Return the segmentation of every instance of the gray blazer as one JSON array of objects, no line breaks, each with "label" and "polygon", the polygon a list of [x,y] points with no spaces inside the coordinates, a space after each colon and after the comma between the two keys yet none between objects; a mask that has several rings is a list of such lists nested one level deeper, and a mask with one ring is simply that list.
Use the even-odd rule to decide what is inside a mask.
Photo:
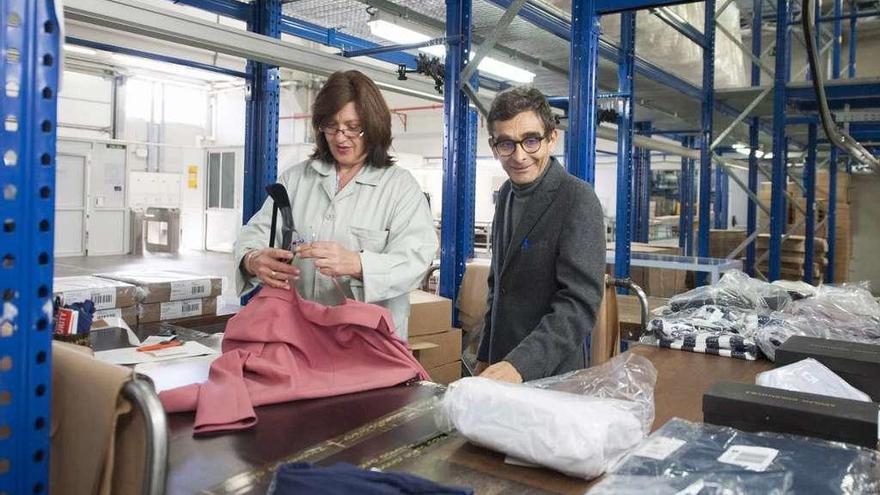
[{"label": "gray blazer", "polygon": [[[602,208],[591,185],[571,175],[554,159],[551,168],[526,205],[520,221],[511,238],[509,250],[501,246],[502,228],[493,229],[492,244],[492,266],[488,280],[489,291],[487,312],[478,355],[480,360],[492,364],[503,360],[511,363],[526,381],[586,367],[585,338],[595,325],[604,290],[605,252],[605,228]],[[496,208],[494,224],[501,227],[512,186],[508,181],[501,187]]]}]

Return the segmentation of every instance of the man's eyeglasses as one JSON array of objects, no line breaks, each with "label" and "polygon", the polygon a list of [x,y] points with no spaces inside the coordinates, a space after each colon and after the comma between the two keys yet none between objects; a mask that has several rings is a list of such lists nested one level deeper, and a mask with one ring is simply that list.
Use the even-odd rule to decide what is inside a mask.
[{"label": "man's eyeglasses", "polygon": [[325,134],[328,138],[336,136],[340,131],[346,138],[353,138],[362,137],[364,134],[364,130],[359,127],[352,128],[331,126],[320,126],[319,131]]},{"label": "man's eyeglasses", "polygon": [[518,141],[508,140],[495,141],[493,147],[498,155],[502,157],[510,157],[515,151],[518,144],[527,153],[535,153],[540,149],[546,136],[534,137],[536,136],[530,136]]}]

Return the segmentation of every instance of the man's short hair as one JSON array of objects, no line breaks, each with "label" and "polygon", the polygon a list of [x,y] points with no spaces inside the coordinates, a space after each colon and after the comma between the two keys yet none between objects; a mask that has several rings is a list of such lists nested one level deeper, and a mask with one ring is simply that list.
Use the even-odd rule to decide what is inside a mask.
[{"label": "man's short hair", "polygon": [[545,134],[549,133],[556,128],[556,120],[544,95],[537,88],[526,86],[521,86],[504,91],[498,94],[492,103],[488,116],[488,127],[490,134],[494,132],[494,123],[512,119],[517,115],[524,112],[533,111],[542,120]]}]

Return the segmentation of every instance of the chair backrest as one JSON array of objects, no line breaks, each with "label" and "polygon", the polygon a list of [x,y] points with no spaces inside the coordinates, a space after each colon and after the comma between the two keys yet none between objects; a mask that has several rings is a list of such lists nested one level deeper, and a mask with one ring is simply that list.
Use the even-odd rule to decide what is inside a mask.
[{"label": "chair backrest", "polygon": [[601,364],[612,358],[620,353],[620,327],[616,292],[612,283],[612,279],[606,274],[605,279],[605,290],[602,302],[598,312],[596,324],[590,336],[590,358],[589,365],[593,366]]},{"label": "chair backrest", "polygon": [[50,471],[50,492],[54,494],[113,494],[117,493],[154,495],[164,492],[167,461],[167,427],[164,412],[152,387],[146,381],[134,379],[130,369],[95,360],[88,348],[55,342],[53,346],[53,381]]}]

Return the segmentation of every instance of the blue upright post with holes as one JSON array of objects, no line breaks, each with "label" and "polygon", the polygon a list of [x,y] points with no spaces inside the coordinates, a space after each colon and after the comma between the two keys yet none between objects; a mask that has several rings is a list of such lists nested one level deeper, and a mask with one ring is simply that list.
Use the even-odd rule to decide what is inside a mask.
[{"label": "blue upright post with holes", "polygon": [[[633,169],[633,234],[632,239],[637,242],[650,242],[650,215],[651,177],[650,150],[642,148],[636,148],[634,154]],[[651,136],[651,122],[638,122],[635,127],[639,135]]]},{"label": "blue upright post with holes", "polygon": [[[749,145],[751,149],[749,157],[748,188],[757,195],[758,183],[758,163],[757,150],[760,144],[759,139],[760,121],[758,117],[751,117],[749,121]],[[747,206],[747,237],[751,237],[757,231],[757,206],[753,200],[749,199]],[[755,277],[756,248],[756,240],[748,244],[746,248],[746,255],[745,270],[748,275]],[[753,9],[752,30],[753,34],[761,31],[763,12],[763,0],[753,0]],[[761,80],[761,68],[753,62],[751,66],[751,86],[760,86]],[[760,57],[762,47],[761,36],[753,36],[751,49],[754,56]]]},{"label": "blue upright post with holes", "polygon": [[595,14],[593,0],[572,2],[571,43],[571,52],[569,84],[569,128],[566,134],[567,147],[566,167],[570,173],[591,183],[595,182],[596,109],[599,34],[600,30],[598,18]]},{"label": "blue upright post with holes", "polygon": [[[706,43],[703,52],[703,62],[702,87],[703,95],[701,121],[700,157],[699,218],[699,226],[697,248],[697,254],[701,257],[709,257],[710,201],[712,158],[711,144],[713,133],[714,103],[715,23],[715,0],[706,0],[704,7],[704,35]],[[702,285],[706,278],[704,274],[698,274],[696,278],[698,285]]]},{"label": "blue upright post with holes", "polygon": [[630,277],[630,247],[632,231],[630,219],[632,180],[633,128],[633,70],[634,66],[636,17],[634,12],[623,12],[621,16],[621,53],[618,69],[618,90],[627,95],[620,102],[618,125],[618,149],[616,221],[615,246],[615,259],[614,276],[621,279]]},{"label": "blue upright post with holes", "polygon": [[714,229],[727,229],[727,224],[728,182],[728,178],[724,169],[720,166],[715,168],[715,187],[713,200],[715,213],[714,224]]},{"label": "blue upright post with holes", "polygon": [[[692,168],[692,159],[686,157],[682,157],[679,178],[679,247],[683,255],[689,255],[693,227],[692,212],[693,204],[691,200],[694,180]],[[682,140],[682,146],[686,148],[692,148],[692,137],[684,137]]]},{"label": "blue upright post with holes", "polygon": [[0,21],[3,27],[0,37],[0,50],[4,57],[2,66],[4,127],[2,141],[4,166],[0,167],[3,195],[3,265],[0,269],[0,285],[3,295],[3,313],[0,317],[0,493],[48,493],[48,473],[50,416],[53,241],[55,171],[56,111],[60,56],[60,28],[52,0],[6,0],[0,10]]},{"label": "blue upright post with holes", "polygon": [[467,257],[473,250],[473,224],[474,202],[476,113],[469,109],[467,96],[459,88],[461,84],[461,74],[469,60],[471,41],[471,0],[446,0],[446,34],[450,37],[462,36],[460,42],[448,44],[445,66],[445,94],[444,147],[443,151],[444,163],[441,238],[441,264],[440,293],[445,297],[455,300],[464,271]]},{"label": "blue upright post with holes", "polygon": [[[838,247],[836,242],[837,184],[837,179],[839,152],[837,147],[832,145],[830,155],[828,177],[829,177],[828,190],[827,235],[828,250],[827,254],[828,262],[826,270],[826,283],[833,283],[836,279],[836,260]],[[841,75],[841,51],[842,21],[841,17],[842,5],[842,0],[835,0],[834,7],[833,41],[832,46],[832,72],[831,79],[838,80]]]},{"label": "blue upright post with holes", "polygon": [[857,21],[858,5],[855,0],[851,0],[850,5],[850,22],[849,39],[848,62],[848,78],[852,79],[856,77],[857,30]]},{"label": "blue upright post with holes", "polygon": [[815,181],[817,137],[817,124],[812,123],[808,125],[808,146],[803,178],[805,191],[806,203],[805,236],[804,282],[814,284],[814,249],[815,227],[815,213],[814,209],[815,195]]},{"label": "blue upright post with holes", "polygon": [[790,56],[788,31],[789,7],[789,0],[778,0],[776,18],[777,24],[774,86],[773,143],[771,208],[770,223],[770,242],[769,265],[767,276],[770,281],[780,279],[782,238],[787,220],[785,213],[785,203],[784,192],[785,188],[786,146],[785,132],[786,118],[785,110],[787,70],[788,65],[787,60]]},{"label": "blue upright post with holes", "polygon": [[[256,62],[248,61],[246,71],[249,77],[246,106],[243,202],[243,222],[247,222],[261,207],[266,197],[266,187],[276,181],[277,167],[278,116],[279,108],[280,75],[278,67]],[[248,29],[254,32],[280,39],[281,0],[258,0],[251,4],[251,18],[248,23]]]}]

